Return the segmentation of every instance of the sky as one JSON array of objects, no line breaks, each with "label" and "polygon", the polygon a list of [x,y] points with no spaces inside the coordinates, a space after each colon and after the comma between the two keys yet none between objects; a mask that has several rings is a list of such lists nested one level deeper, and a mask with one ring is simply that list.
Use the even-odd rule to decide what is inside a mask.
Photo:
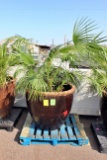
[{"label": "sky", "polygon": [[23,37],[33,39],[34,42],[40,44],[47,45],[51,45],[52,43],[56,44],[60,44],[64,43],[64,40],[71,40],[72,38],[72,33],[74,24],[78,18],[85,17],[87,17],[95,21],[99,28],[97,32],[103,31],[104,33],[102,34],[107,35],[107,0],[92,0],[88,1],[84,0],[16,0],[18,1],[12,0],[0,0],[0,40],[4,39],[11,36],[18,35],[16,34],[23,36]]}]

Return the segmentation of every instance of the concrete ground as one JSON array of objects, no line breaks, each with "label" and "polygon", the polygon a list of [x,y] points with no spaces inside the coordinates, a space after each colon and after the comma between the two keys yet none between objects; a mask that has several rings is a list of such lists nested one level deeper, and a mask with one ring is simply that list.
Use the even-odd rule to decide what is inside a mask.
[{"label": "concrete ground", "polygon": [[61,145],[53,146],[48,144],[44,145],[35,145],[23,146],[18,143],[19,141],[19,136],[25,120],[27,111],[24,109],[23,113],[17,124],[14,129],[13,132],[8,132],[4,129],[0,129],[0,160],[107,160],[107,154],[100,153],[96,142],[94,138],[92,130],[91,131],[90,126],[91,122],[96,120],[97,118],[98,117],[94,117],[80,116],[80,120],[84,125],[85,131],[90,141],[90,146],[82,146],[76,147],[78,146],[65,145]]}]

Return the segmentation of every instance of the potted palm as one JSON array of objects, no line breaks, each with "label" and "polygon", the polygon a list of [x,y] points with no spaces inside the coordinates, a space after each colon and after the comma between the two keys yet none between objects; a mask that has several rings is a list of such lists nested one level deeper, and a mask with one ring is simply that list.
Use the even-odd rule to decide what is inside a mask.
[{"label": "potted palm", "polygon": [[28,53],[20,52],[20,60],[23,61],[23,68],[18,70],[16,73],[20,72],[24,70],[25,72],[18,82],[17,85],[16,89],[26,95],[26,99],[29,110],[33,118],[39,127],[43,129],[51,129],[58,128],[64,121],[70,112],[73,99],[73,94],[75,91],[75,86],[79,85],[79,79],[80,75],[79,71],[70,72],[70,71],[60,66],[56,66],[52,64],[51,59],[52,54],[58,52],[58,49],[54,48],[56,49],[52,49],[48,57],[44,62],[42,65],[39,65],[37,61],[36,62],[30,53]]},{"label": "potted palm", "polygon": [[14,63],[15,57],[13,54],[9,54],[8,51],[7,47],[7,43],[6,42],[1,45],[0,46],[0,118],[4,118],[10,115],[12,106],[13,106],[14,101],[15,97],[15,79],[8,74],[9,68]]},{"label": "potted palm", "polygon": [[89,76],[90,87],[92,91],[96,92],[101,96],[101,100],[100,107],[101,115],[104,125],[106,128],[107,130],[107,48],[104,46],[100,46],[100,50],[101,51],[97,52],[96,56],[91,57],[91,61],[96,64],[94,67],[92,65],[92,73],[90,78]]},{"label": "potted palm", "polygon": [[20,63],[17,54],[15,54],[14,49],[17,46],[19,46],[19,44],[23,44],[23,41],[25,46],[26,42],[25,44],[26,40],[23,38],[19,36],[14,36],[6,39],[4,41],[0,46],[0,118],[3,118],[1,119],[8,117],[10,115],[13,104],[14,104],[15,94],[16,79],[15,78],[11,72],[12,67]]},{"label": "potted palm", "polygon": [[[45,129],[51,129],[58,128],[65,120],[69,113],[71,109],[73,98],[73,93],[75,92],[75,88],[78,88],[81,82],[83,76],[79,69],[79,65],[83,65],[84,57],[87,62],[86,64],[88,64],[88,54],[85,53],[91,53],[94,45],[98,41],[99,35],[95,36],[93,36],[90,32],[95,29],[94,26],[94,22],[91,21],[86,18],[83,18],[81,19],[75,23],[73,31],[73,38],[72,42],[62,45],[60,45],[50,50],[50,51],[47,57],[42,64],[41,64],[38,59],[36,62],[31,54],[30,49],[29,51],[26,47],[26,51],[21,51],[20,47],[16,48],[16,52],[18,52],[19,57],[20,61],[23,66],[23,68],[17,70],[15,74],[18,75],[21,71],[25,73],[23,75],[20,79],[17,84],[17,90],[21,92],[26,95],[27,104],[32,117],[40,128]],[[65,67],[63,67],[63,61],[69,61],[70,64],[72,68],[72,70],[70,70]],[[60,59],[60,64],[56,65],[55,66],[53,62],[55,58]]]}]

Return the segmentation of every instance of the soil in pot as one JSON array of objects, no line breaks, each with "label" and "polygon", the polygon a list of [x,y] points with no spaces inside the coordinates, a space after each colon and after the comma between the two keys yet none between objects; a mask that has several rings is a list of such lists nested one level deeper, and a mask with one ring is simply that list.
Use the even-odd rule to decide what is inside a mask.
[{"label": "soil in pot", "polygon": [[58,129],[60,126],[60,125],[64,123],[66,119],[70,112],[72,106],[73,98],[73,94],[75,90],[75,86],[72,86],[72,88],[70,85],[66,86],[63,92],[49,92],[43,93],[44,97],[43,96],[43,100],[30,100],[28,99],[29,93],[27,92],[26,94],[27,104],[32,117],[39,128],[46,130]]},{"label": "soil in pot", "polygon": [[0,88],[0,118],[5,118],[9,116],[11,112],[12,107],[15,99],[15,80],[13,80],[9,81],[3,88]]},{"label": "soil in pot", "polygon": [[104,92],[102,97],[101,100],[101,117],[103,121],[104,125],[107,131],[107,92]]}]

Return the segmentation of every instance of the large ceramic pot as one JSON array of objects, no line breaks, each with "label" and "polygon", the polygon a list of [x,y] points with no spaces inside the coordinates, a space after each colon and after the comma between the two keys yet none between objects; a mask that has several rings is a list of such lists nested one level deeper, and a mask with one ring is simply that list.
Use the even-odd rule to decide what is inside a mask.
[{"label": "large ceramic pot", "polygon": [[11,112],[12,107],[14,102],[15,96],[15,85],[16,81],[15,80],[11,80],[2,88],[0,88],[0,118],[5,118],[9,116]]},{"label": "large ceramic pot", "polygon": [[32,117],[35,121],[35,122],[39,128],[44,129],[50,130],[54,129],[59,128],[59,127],[66,119],[71,109],[72,104],[73,100],[73,94],[75,91],[75,86],[68,85],[65,87],[65,91],[61,92],[48,92],[42,93],[43,97],[43,100],[32,100],[28,99],[29,95],[29,92],[26,93],[27,104]]},{"label": "large ceramic pot", "polygon": [[101,99],[101,116],[105,127],[107,130],[107,92],[103,92],[103,95]]}]

